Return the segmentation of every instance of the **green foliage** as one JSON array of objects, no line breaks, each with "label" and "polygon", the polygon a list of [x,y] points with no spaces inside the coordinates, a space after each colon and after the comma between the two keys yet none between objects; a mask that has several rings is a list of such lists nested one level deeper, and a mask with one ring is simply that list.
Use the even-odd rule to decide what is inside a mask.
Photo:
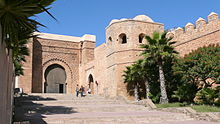
[{"label": "green foliage", "polygon": [[197,104],[206,104],[211,105],[216,104],[220,104],[219,102],[220,94],[219,89],[211,88],[204,88],[202,89],[196,93],[196,95],[195,99],[194,99]]},{"label": "green foliage", "polygon": [[191,107],[198,112],[220,112],[220,107],[216,106],[202,105],[195,105],[191,106]]},{"label": "green foliage", "polygon": [[143,83],[145,79],[146,72],[143,69],[142,64],[143,60],[139,60],[137,61],[133,64],[131,66],[127,66],[125,71],[124,72],[123,76],[124,78],[124,82],[127,83],[127,90],[130,95],[134,95],[134,91],[136,85],[137,87],[138,85],[139,95],[142,90],[143,93],[145,89],[144,88]]},{"label": "green foliage", "polygon": [[[219,83],[220,79],[220,56],[220,48],[219,46],[211,45],[210,46],[197,49],[198,50],[194,51],[188,55],[181,59],[179,61],[175,68],[176,72],[182,75],[182,80],[185,80],[185,82],[189,82],[199,84],[203,83],[202,87],[209,87],[214,83]],[[209,78],[212,81],[208,81]]]},{"label": "green foliage", "polygon": [[167,32],[165,32],[161,34],[158,32],[154,32],[152,38],[149,36],[145,36],[145,39],[146,37],[148,43],[147,44],[143,44],[142,43],[141,48],[144,48],[144,50],[141,55],[142,55],[146,58],[145,59],[151,60],[153,62],[158,63],[159,61],[163,61],[163,63],[165,59],[174,57],[177,53],[172,45],[173,44],[177,43],[173,41],[172,40],[171,42],[172,38],[167,38],[166,36]]},{"label": "green foliage", "polygon": [[[154,70],[157,70],[163,73],[158,73],[159,77],[161,92],[161,102],[168,102],[167,95],[166,86],[167,86],[165,82],[166,78],[166,77],[170,77],[168,75],[170,70],[165,68],[167,67],[171,67],[171,66],[168,65],[172,63],[167,63],[167,61],[172,62],[177,54],[177,53],[172,45],[176,43],[174,41],[170,41],[173,39],[165,36],[168,34],[165,32],[161,34],[158,32],[154,32],[153,36],[152,37],[148,36],[144,37],[146,38],[148,43],[146,44],[141,45],[141,48],[144,48],[144,50],[141,55],[145,56],[144,57],[144,61],[148,61],[151,63],[155,64]],[[159,69],[155,69],[156,66]],[[156,94],[153,96],[157,96],[157,94]],[[167,73],[165,73],[165,69]],[[168,64],[167,66],[165,63]],[[164,76],[165,78],[165,79],[163,78]]]},{"label": "green foliage", "polygon": [[[151,92],[150,96],[151,100],[155,103],[159,103],[160,102],[160,98],[161,94],[160,95],[160,90],[153,89],[151,86]],[[159,89],[158,87],[157,89]],[[152,94],[152,92],[153,92],[153,93]]]},{"label": "green foliage", "polygon": [[28,40],[31,36],[32,37],[31,31],[27,30],[28,31],[22,30],[21,29],[20,34],[18,38],[18,42],[12,42],[12,49],[13,47],[12,54],[13,61],[15,68],[15,74],[16,76],[23,75],[23,71],[22,62],[26,62],[25,57],[29,55],[29,51],[27,47]]},{"label": "green foliage", "polygon": [[6,40],[6,44],[8,45],[8,49],[9,48],[13,47],[11,46],[13,42],[17,42],[20,32],[18,32],[22,29],[33,31],[37,30],[37,27],[35,26],[39,25],[43,26],[43,25],[36,21],[30,18],[31,17],[42,12],[46,11],[50,8],[45,8],[54,2],[55,0],[10,0],[2,0],[0,4],[0,21],[2,28],[3,35],[3,39]]},{"label": "green foliage", "polygon": [[187,103],[179,103],[177,102],[175,103],[161,104],[157,104],[155,105],[159,108],[163,108],[176,107],[183,107],[187,105]]},{"label": "green foliage", "polygon": [[[211,46],[200,48],[198,49],[185,56],[184,58],[180,58],[175,65],[174,67],[173,65],[174,74],[180,77],[179,83],[178,86],[178,90],[175,91],[173,97],[178,98],[179,101],[193,102],[194,97],[197,96],[198,100],[202,100],[201,101],[201,103],[198,101],[196,102],[200,104],[212,104],[213,102],[212,96],[216,94],[209,88],[215,83],[219,83],[220,73],[220,63],[219,65],[220,59],[220,47],[216,45],[209,45]],[[212,101],[208,101],[211,100],[212,99]],[[196,92],[199,91],[198,93]]]},{"label": "green foliage", "polygon": [[45,26],[30,18],[31,17],[44,11],[54,18],[47,10],[49,9],[48,6],[52,4],[55,0],[1,0],[0,3],[0,22],[2,29],[2,41],[6,42],[7,47],[8,49],[12,49],[13,60],[15,67],[16,75],[19,75],[23,73],[22,62],[25,62],[25,56],[28,55],[28,51],[26,46],[25,45],[27,42],[28,38],[34,37],[32,36],[33,32],[36,31],[38,26]]},{"label": "green foliage", "polygon": [[155,105],[159,108],[163,108],[176,107],[190,107],[198,112],[220,112],[220,107],[216,106],[204,105],[190,105],[186,103],[181,103],[175,102],[177,103],[162,104],[157,104]]},{"label": "green foliage", "polygon": [[197,91],[198,90],[196,85],[192,83],[185,83],[180,86],[178,88],[175,92],[174,90],[174,94],[172,96],[173,98],[177,98],[178,100],[178,101],[182,102],[186,101],[184,102],[193,102],[193,100]]}]

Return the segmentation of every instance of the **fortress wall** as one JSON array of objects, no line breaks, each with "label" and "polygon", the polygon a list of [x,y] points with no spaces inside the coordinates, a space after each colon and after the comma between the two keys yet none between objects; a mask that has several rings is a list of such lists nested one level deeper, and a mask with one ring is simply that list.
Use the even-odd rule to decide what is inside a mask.
[{"label": "fortress wall", "polygon": [[66,83],[67,89],[67,93],[72,93],[74,92],[74,88],[79,81],[79,56],[80,52],[79,45],[80,42],[76,42],[66,41],[47,39],[37,38],[34,42],[33,64],[33,79],[32,83],[33,83],[32,91],[40,93],[40,92],[44,92],[44,90],[45,74],[44,76],[45,71],[50,65],[57,64],[61,65],[65,69],[67,76]]},{"label": "fortress wall", "polygon": [[[106,44],[102,44],[94,49],[94,60],[90,61],[85,64],[82,63],[79,70],[80,70],[80,81],[79,85],[82,85],[88,88],[89,80],[89,75],[91,74],[93,76],[93,80],[94,80],[93,84],[92,84],[94,88],[93,90],[94,94],[104,94],[104,89],[110,87],[110,85],[106,84]],[[98,87],[96,83],[95,84],[96,80],[98,84]]]},{"label": "fortress wall", "polygon": [[24,75],[19,76],[18,79],[19,81],[18,86],[19,88],[23,88],[23,92],[26,93],[31,93],[32,91],[32,71],[33,67],[32,69],[33,53],[32,55],[33,51],[33,39],[30,39],[27,45],[27,46],[29,50],[29,56],[27,56],[25,57],[26,61],[26,62],[23,63],[24,73]]},{"label": "fortress wall", "polygon": [[[140,45],[139,40],[139,35],[142,33],[146,35],[151,35],[154,33],[152,32],[158,31],[160,32],[164,30],[164,25],[159,23],[150,22],[146,22],[133,20],[127,20],[119,22],[112,24],[106,29],[106,39],[108,47],[109,48],[111,48],[111,50],[108,49],[108,55],[112,54],[113,52],[125,50],[130,49],[128,48],[132,49],[137,48],[135,49],[140,49],[139,46]],[[121,44],[120,42],[119,35],[122,33],[126,34],[127,38],[127,43],[125,44]],[[109,42],[109,37],[113,38],[112,39],[112,42]],[[146,42],[147,41],[143,42],[146,43]]]},{"label": "fortress wall", "polygon": [[96,88],[97,86],[98,88],[99,89],[95,88],[96,92],[96,93],[105,95],[106,93],[104,92],[106,88],[110,88],[109,87],[107,83],[106,79],[111,77],[112,76],[108,74],[106,70],[106,45],[105,43],[95,48],[94,54],[95,54],[95,71],[94,73],[95,77],[94,78],[96,82],[97,80],[98,85],[96,84],[94,84]]},{"label": "fortress wall", "polygon": [[206,20],[201,18],[198,19],[195,23],[196,25],[189,23],[183,28],[185,29],[178,27],[180,28],[175,29],[168,33],[168,36],[174,36],[174,41],[178,41],[177,42],[175,46],[177,51],[179,51],[181,56],[182,56],[189,53],[193,50],[195,50],[200,47],[206,46],[210,44],[215,44],[220,43],[220,19],[219,21],[218,16],[216,13],[212,13],[208,16],[208,20],[206,23]]},{"label": "fortress wall", "polygon": [[91,61],[94,60],[94,53],[95,45],[95,41],[83,41],[82,48],[82,63],[85,64],[86,64]]},{"label": "fortress wall", "polygon": [[[151,35],[156,31],[163,32],[164,28],[163,24],[152,22],[141,21],[135,20],[131,20],[127,19],[129,20],[125,20],[114,23],[107,27],[106,31],[107,51],[106,59],[107,63],[107,74],[112,76],[111,77],[113,78],[107,78],[107,83],[112,85],[110,90],[109,91],[111,96],[122,96],[126,98],[130,98],[127,92],[126,84],[124,82],[123,75],[126,68],[126,66],[128,66],[132,64],[137,60],[141,58],[140,54],[142,50],[140,47],[139,38],[139,34]],[[126,34],[127,39],[127,43],[123,44],[120,41],[120,34],[123,34],[122,33]],[[111,37],[112,41],[109,41],[109,37]],[[143,43],[146,43],[146,40],[144,40]]]},{"label": "fortress wall", "polygon": [[79,69],[80,75],[80,79],[78,83],[80,87],[81,85],[86,86],[84,87],[88,88],[89,80],[89,75],[91,74],[92,75],[94,80],[95,80],[94,70],[95,68],[95,63],[94,65],[95,61],[91,61],[86,64],[82,64]]},{"label": "fortress wall", "polygon": [[218,32],[214,32],[207,35],[203,35],[203,36],[190,40],[190,41],[183,44],[180,44],[176,46],[176,50],[180,53],[180,56],[184,56],[184,55],[188,54],[194,50],[195,50],[201,47],[210,45],[211,44],[219,44],[220,42],[220,31],[216,31]]},{"label": "fortress wall", "polygon": [[47,67],[53,64],[58,64],[65,68],[65,69],[67,76],[66,82],[67,86],[67,93],[75,93],[74,90],[76,85],[79,81],[79,65],[80,59],[79,61],[80,52],[79,43],[81,42],[75,42],[55,40],[41,39],[39,38],[38,40],[40,43],[42,47],[42,71],[38,74],[42,76],[41,78],[42,80],[38,83],[42,83],[46,81],[45,80],[44,74]]}]

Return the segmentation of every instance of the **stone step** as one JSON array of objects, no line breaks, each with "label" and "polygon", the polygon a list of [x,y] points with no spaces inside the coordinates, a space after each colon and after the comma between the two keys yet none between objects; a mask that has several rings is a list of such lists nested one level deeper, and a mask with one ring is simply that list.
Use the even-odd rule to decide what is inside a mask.
[{"label": "stone step", "polygon": [[[74,121],[70,120],[59,120],[55,122],[49,122],[46,124],[217,124],[219,123],[211,122],[203,121],[191,120],[187,120],[171,121],[173,120],[167,121],[168,120],[162,121],[148,121],[150,120],[142,122],[140,120],[139,122],[132,119],[128,120],[119,120],[118,122],[118,119],[111,121],[113,120],[108,121],[103,118],[103,119],[98,121],[96,120],[72,120]],[[42,123],[36,123],[39,124],[45,124],[44,122]]]},{"label": "stone step", "polygon": [[[63,97],[68,96],[72,96],[76,97],[76,95],[74,94],[65,94],[51,93],[41,93],[43,94],[39,93],[31,93],[27,95],[38,96],[40,96],[44,97],[42,96],[54,97],[65,96]],[[103,98],[103,96],[97,95],[89,94],[85,96],[88,97],[98,97]],[[79,96],[80,98],[80,95]]]},{"label": "stone step", "polygon": [[[193,120],[193,119],[183,114],[180,114],[164,112],[150,111],[152,112],[140,111],[133,111],[128,113],[126,112],[116,112],[118,113],[112,112],[100,112],[74,113],[66,115],[67,114],[51,115],[41,115],[44,116],[43,120],[49,124],[78,124],[76,123],[85,124],[113,124],[111,123],[118,124],[123,124],[128,123],[128,124],[133,122],[133,124],[151,123],[164,122],[173,122],[178,121]],[[34,119],[33,117],[32,121],[37,120],[36,118]]]},{"label": "stone step", "polygon": [[21,115],[22,121],[26,121],[26,120],[30,121],[30,124],[217,124],[213,123],[197,121],[183,113],[178,113],[164,112],[150,109],[140,105],[129,104],[123,101],[118,100],[114,99],[107,99],[103,97],[99,96],[94,96],[92,95],[84,97],[77,97],[71,94],[31,94],[31,96],[25,96],[21,100],[17,100],[20,102],[20,107],[16,108],[16,113],[23,113]]},{"label": "stone step", "polygon": [[121,101],[111,100],[58,100],[42,101],[38,101],[26,100],[21,103],[26,104],[30,104],[28,103],[32,104],[30,103],[38,104],[42,104],[49,105],[58,104],[62,105],[67,104],[79,105],[83,104],[87,105],[92,104],[97,104],[95,105],[100,104],[125,104],[125,103]]},{"label": "stone step", "polygon": [[71,94],[41,94],[31,93],[33,94],[29,94],[27,99],[34,100],[67,100],[78,99],[82,99],[80,100],[85,99],[97,99],[97,100],[101,99],[105,99],[104,97],[95,95],[88,95],[84,97],[76,97],[75,95]]},{"label": "stone step", "polygon": [[[68,105],[58,104],[52,104],[50,105],[46,104],[45,103],[43,107],[41,104],[36,104],[34,105],[28,105],[22,106],[22,107],[24,111],[35,110],[36,107],[38,109],[38,113],[57,113],[62,114],[74,112],[78,113],[83,112],[123,112],[128,111],[126,112],[133,111],[140,111],[145,110],[145,111],[149,110],[149,108],[137,105],[133,105],[119,104],[103,104],[97,105],[93,104],[89,105],[74,105],[66,104]],[[66,107],[63,107],[64,106]]]}]

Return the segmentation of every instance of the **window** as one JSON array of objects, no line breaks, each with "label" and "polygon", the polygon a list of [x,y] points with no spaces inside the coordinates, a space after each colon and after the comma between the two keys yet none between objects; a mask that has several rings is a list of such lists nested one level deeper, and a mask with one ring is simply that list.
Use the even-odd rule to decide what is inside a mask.
[{"label": "window", "polygon": [[112,37],[109,37],[108,40],[110,42],[112,42]]},{"label": "window", "polygon": [[122,45],[123,44],[127,43],[127,39],[126,34],[123,33],[119,35],[119,41]]},{"label": "window", "polygon": [[145,36],[145,34],[141,33],[139,36],[139,43],[143,43],[143,40]]}]

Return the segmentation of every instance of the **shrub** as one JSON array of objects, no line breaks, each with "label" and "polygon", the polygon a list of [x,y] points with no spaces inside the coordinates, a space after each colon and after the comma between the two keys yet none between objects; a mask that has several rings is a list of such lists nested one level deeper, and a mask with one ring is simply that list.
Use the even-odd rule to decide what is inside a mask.
[{"label": "shrub", "polygon": [[209,88],[204,88],[202,89],[196,93],[196,97],[194,99],[195,103],[200,104],[209,104],[207,105],[219,104],[219,91],[216,87],[215,89]]},{"label": "shrub", "polygon": [[198,90],[197,91],[197,86],[195,84],[191,83],[184,83],[180,86],[179,86],[177,91],[174,91],[174,95],[172,95],[173,98],[177,98],[180,102],[186,101],[184,102],[193,102],[193,100]]}]

